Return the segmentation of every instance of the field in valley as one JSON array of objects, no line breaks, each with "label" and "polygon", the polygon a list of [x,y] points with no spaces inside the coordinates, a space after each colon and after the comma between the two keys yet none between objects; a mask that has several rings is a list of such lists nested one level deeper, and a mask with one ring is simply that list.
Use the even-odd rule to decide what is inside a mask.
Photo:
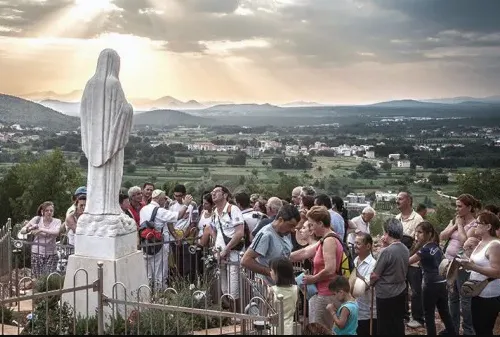
[{"label": "field in valley", "polygon": [[[232,182],[232,185],[236,185],[244,179],[252,177],[260,184],[274,184],[278,181],[281,174],[300,177],[312,184],[316,180],[320,181],[333,176],[341,186],[349,186],[354,192],[367,193],[379,190],[386,191],[397,191],[402,187],[394,182],[405,179],[409,173],[409,169],[394,168],[389,172],[379,170],[380,174],[376,179],[366,179],[360,178],[354,179],[350,177],[362,160],[351,157],[314,157],[312,168],[307,170],[294,170],[272,169],[270,163],[271,159],[278,155],[263,155],[258,158],[248,158],[245,166],[230,166],[225,163],[233,155],[226,153],[217,152],[203,154],[207,158],[214,157],[218,160],[216,164],[191,164],[192,157],[175,157],[176,162],[169,170],[164,166],[137,166],[134,172],[128,172],[124,170],[123,182],[129,185],[140,185],[146,181],[152,181],[160,186],[169,180],[189,185],[208,180],[216,182]],[[416,203],[423,202],[426,196],[430,198],[435,203],[449,204],[448,200],[438,196],[435,191],[423,188],[413,184],[408,184],[409,189],[414,194]],[[439,186],[445,194],[455,195],[456,185],[451,182],[447,185]],[[428,176],[433,170],[417,169],[416,174],[418,179]],[[0,177],[4,174],[14,163],[0,163]],[[77,162],[78,154],[66,153],[70,161]],[[370,160],[374,165],[377,160]],[[82,169],[82,175],[86,171]]]}]

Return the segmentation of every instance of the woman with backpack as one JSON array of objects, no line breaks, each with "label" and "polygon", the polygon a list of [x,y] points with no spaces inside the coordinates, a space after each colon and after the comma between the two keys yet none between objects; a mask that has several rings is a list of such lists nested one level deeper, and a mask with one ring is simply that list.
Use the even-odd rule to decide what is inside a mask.
[{"label": "woman with backpack", "polygon": [[304,275],[303,279],[303,284],[298,284],[302,289],[308,285],[316,285],[317,293],[309,299],[309,323],[319,323],[331,330],[334,324],[332,316],[327,309],[328,304],[332,303],[333,297],[328,287],[330,283],[337,274],[340,266],[339,256],[339,245],[342,250],[341,239],[331,230],[331,222],[330,215],[326,207],[322,206],[314,206],[306,214],[307,219],[315,235],[321,238],[319,242],[299,250],[291,253],[290,258],[291,262],[298,262],[313,258],[313,275]]}]

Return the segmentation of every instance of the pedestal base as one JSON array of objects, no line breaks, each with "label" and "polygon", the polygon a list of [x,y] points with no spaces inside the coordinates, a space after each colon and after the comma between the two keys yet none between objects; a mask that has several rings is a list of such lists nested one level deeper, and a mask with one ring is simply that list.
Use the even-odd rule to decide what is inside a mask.
[{"label": "pedestal base", "polygon": [[117,259],[133,253],[137,251],[138,236],[137,231],[137,226],[134,220],[125,214],[117,214],[95,215],[84,213],[78,218],[77,227],[75,238],[75,255],[89,257],[104,259]]},{"label": "pedestal base", "polygon": [[[98,272],[97,261],[103,262],[103,275],[104,295],[109,298],[114,298],[122,300],[137,301],[138,289],[143,286],[140,292],[140,301],[149,301],[149,290],[145,287],[148,283],[146,268],[143,256],[139,250],[135,252],[117,259],[106,259],[74,255],[70,256],[68,262],[64,285],[65,289],[91,284],[98,279]],[[92,316],[96,316],[97,302],[98,294],[91,289],[63,294],[62,300],[74,308],[76,317],[80,315],[83,317]],[[126,319],[134,308],[128,304],[126,313],[124,305],[115,305],[115,315],[119,314]],[[112,316],[112,306],[104,306],[104,322],[109,323]]]},{"label": "pedestal base", "polygon": [[97,214],[83,213],[78,219],[76,233],[78,235],[108,237],[115,237],[120,236],[134,232],[137,232],[137,225],[133,219],[124,213],[116,214]]},{"label": "pedestal base", "polygon": [[83,257],[88,257],[90,258],[111,260],[120,258],[131,254],[137,252],[138,236],[137,232],[133,232],[122,236],[112,237],[89,236],[76,234],[75,239],[75,255]]}]

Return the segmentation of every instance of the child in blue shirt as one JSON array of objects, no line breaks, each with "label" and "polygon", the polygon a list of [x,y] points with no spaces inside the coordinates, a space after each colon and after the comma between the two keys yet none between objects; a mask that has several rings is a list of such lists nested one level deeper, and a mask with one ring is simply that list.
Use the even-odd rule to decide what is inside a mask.
[{"label": "child in blue shirt", "polygon": [[327,308],[333,316],[333,320],[335,324],[333,331],[336,335],[357,335],[358,317],[358,307],[357,303],[350,293],[350,287],[348,279],[342,276],[338,276],[333,279],[329,285],[329,290],[331,291],[334,298],[334,303],[328,304]]}]

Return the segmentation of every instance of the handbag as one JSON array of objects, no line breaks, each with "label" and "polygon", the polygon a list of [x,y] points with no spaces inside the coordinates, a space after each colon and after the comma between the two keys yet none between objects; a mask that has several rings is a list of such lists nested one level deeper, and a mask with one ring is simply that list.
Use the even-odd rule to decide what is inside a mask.
[{"label": "handbag", "polygon": [[486,279],[481,281],[475,280],[469,280],[463,283],[460,294],[466,297],[475,297],[480,295],[480,294],[485,288],[488,284],[490,282],[494,280],[494,278],[488,278]]},{"label": "handbag", "polygon": [[[28,242],[33,242],[35,237],[31,230],[26,230],[26,232],[24,234],[20,231],[18,234],[18,238],[25,240]],[[39,227],[42,220],[42,216],[39,216],[37,223],[36,222],[37,227],[36,230]]]}]

